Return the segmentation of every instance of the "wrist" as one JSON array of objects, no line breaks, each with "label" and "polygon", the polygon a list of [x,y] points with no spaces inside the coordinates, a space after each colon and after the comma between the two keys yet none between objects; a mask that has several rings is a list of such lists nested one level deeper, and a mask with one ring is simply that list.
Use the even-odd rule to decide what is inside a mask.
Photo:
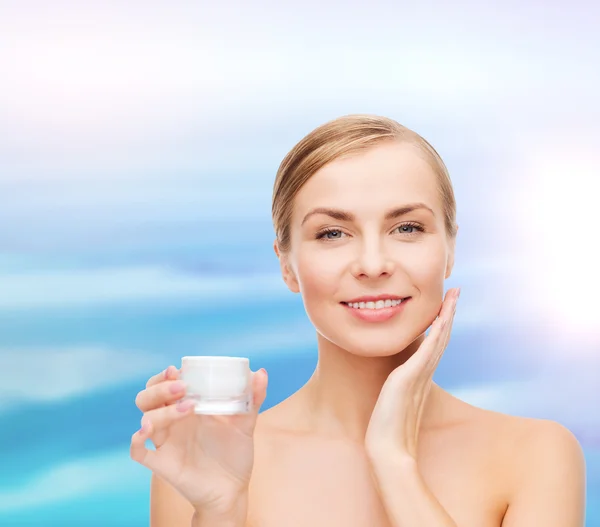
[{"label": "wrist", "polygon": [[389,478],[394,480],[402,476],[413,474],[418,472],[417,462],[414,456],[406,452],[402,452],[395,450],[384,450],[377,452],[369,453],[368,457],[373,471],[376,476],[385,480]]},{"label": "wrist", "polygon": [[405,448],[399,448],[396,444],[388,442],[380,442],[378,443],[372,442],[369,444],[365,444],[367,456],[371,464],[379,464],[386,465],[393,464],[401,466],[408,465],[416,462],[416,454],[410,450]]},{"label": "wrist", "polygon": [[238,498],[230,506],[209,507],[195,507],[192,523],[192,527],[243,527],[246,525],[248,504],[247,495]]}]

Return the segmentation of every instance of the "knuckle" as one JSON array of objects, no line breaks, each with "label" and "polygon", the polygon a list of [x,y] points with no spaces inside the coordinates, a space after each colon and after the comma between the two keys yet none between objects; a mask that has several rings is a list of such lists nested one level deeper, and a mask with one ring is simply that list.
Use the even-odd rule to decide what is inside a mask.
[{"label": "knuckle", "polygon": [[130,456],[132,460],[138,461],[139,459],[139,451],[136,444],[135,434],[133,434],[131,439],[130,450]]},{"label": "knuckle", "polygon": [[157,385],[141,391],[139,395],[140,399],[138,407],[142,412],[145,412],[156,409],[161,407],[166,400],[163,387],[159,385]]},{"label": "knuckle", "polygon": [[136,448],[132,446],[130,449],[130,458],[134,461],[139,462],[137,463],[141,462],[142,458],[142,457],[139,452]]},{"label": "knuckle", "polygon": [[139,409],[143,411],[142,409],[143,399],[145,398],[145,394],[146,390],[139,391],[135,398],[135,403],[138,408]]},{"label": "knuckle", "polygon": [[152,420],[155,421],[155,428],[164,431],[168,430],[171,424],[176,420],[178,412],[176,410],[174,405],[170,405],[163,408],[156,412],[156,416]]},{"label": "knuckle", "polygon": [[149,378],[146,384],[146,388],[158,383],[161,379],[165,377],[165,374],[166,370],[164,370],[154,375]]},{"label": "knuckle", "polygon": [[170,407],[163,407],[155,412],[155,414],[152,419],[153,423],[155,429],[162,429],[167,428],[171,421],[171,416]]},{"label": "knuckle", "polygon": [[[181,417],[185,414],[185,403],[178,402],[169,406],[167,414],[167,418],[169,422],[173,421]],[[182,404],[184,404],[182,411]]]}]

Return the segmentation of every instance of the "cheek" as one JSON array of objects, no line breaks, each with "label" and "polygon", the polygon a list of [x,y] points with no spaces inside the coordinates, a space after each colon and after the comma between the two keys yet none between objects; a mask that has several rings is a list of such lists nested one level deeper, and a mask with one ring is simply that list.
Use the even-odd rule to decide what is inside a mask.
[{"label": "cheek", "polygon": [[344,280],[346,271],[343,258],[333,256],[336,251],[312,252],[306,250],[296,261],[296,274],[304,307],[306,314],[318,333],[326,335],[328,340],[336,343],[337,325],[339,321],[332,314],[335,300],[340,297],[340,285]]},{"label": "cheek", "polygon": [[297,276],[300,287],[305,303],[310,303],[318,299],[322,300],[326,298],[331,298],[336,292],[342,270],[342,266],[339,259],[332,258],[329,254],[318,253],[305,250],[297,261]]},{"label": "cheek", "polygon": [[416,265],[409,269],[407,269],[407,273],[410,277],[412,286],[419,290],[422,295],[427,296],[431,295],[438,296],[442,290],[443,291],[445,276],[445,262],[440,262],[434,266],[434,262],[431,262],[427,265]]},{"label": "cheek", "polygon": [[416,301],[413,305],[413,315],[427,327],[434,320],[439,311],[443,297],[447,258],[445,248],[432,246],[419,256],[419,260],[405,260],[403,268],[410,279],[411,286],[417,296]]},{"label": "cheek", "polygon": [[447,258],[445,247],[440,242],[419,246],[415,246],[414,251],[408,252],[406,250],[398,260],[400,267],[410,279],[413,285],[417,288],[424,294],[428,292],[434,293],[443,288],[445,277]]}]

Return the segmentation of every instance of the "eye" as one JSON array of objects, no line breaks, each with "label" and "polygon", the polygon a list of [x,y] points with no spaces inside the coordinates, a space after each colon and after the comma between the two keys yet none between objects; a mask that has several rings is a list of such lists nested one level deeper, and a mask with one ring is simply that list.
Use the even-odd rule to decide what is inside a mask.
[{"label": "eye", "polygon": [[316,239],[335,240],[341,238],[344,233],[339,229],[327,228],[316,234]]},{"label": "eye", "polygon": [[402,234],[406,234],[411,235],[417,234],[413,231],[422,232],[424,232],[424,228],[419,224],[410,222],[412,223],[405,223],[393,229],[398,231]]}]

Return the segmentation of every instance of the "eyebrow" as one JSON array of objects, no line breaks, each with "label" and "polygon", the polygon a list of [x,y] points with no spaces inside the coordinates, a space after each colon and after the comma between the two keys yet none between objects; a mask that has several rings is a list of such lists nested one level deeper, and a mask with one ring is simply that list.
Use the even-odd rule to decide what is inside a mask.
[{"label": "eyebrow", "polygon": [[[351,222],[355,220],[355,215],[347,211],[323,207],[319,207],[313,209],[306,214],[301,225],[304,225],[310,217],[317,214],[321,214],[329,216],[339,221]],[[411,212],[420,209],[424,209],[429,211],[435,216],[434,212],[430,207],[423,203],[413,203],[392,209],[386,212],[385,217],[385,221],[398,218]]]}]

